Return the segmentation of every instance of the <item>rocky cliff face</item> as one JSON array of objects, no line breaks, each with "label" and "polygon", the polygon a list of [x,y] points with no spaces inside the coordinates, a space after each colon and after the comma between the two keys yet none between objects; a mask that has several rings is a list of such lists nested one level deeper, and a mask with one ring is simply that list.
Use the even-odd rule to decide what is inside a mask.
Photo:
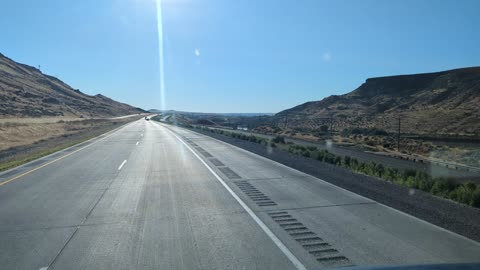
[{"label": "rocky cliff face", "polygon": [[367,79],[365,83],[350,93],[338,96],[332,96],[319,101],[308,102],[276,114],[274,118],[279,121],[288,118],[288,126],[314,129],[333,118],[334,128],[338,131],[344,128],[355,127],[370,128],[374,127],[390,131],[395,130],[398,125],[398,118],[402,119],[403,131],[418,134],[445,135],[480,135],[480,67],[472,67],[432,73],[383,77]]}]

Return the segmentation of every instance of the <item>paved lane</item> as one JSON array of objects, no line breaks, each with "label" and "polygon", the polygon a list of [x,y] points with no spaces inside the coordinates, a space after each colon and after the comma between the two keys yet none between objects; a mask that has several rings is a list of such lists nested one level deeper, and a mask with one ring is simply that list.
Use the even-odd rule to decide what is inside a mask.
[{"label": "paved lane", "polygon": [[[15,180],[0,186],[0,265],[6,269],[133,269],[300,269],[304,266],[309,269],[328,266],[402,264],[437,262],[458,262],[479,261],[480,244],[461,237],[289,168],[202,135],[150,121],[138,120],[74,153]],[[15,177],[16,171],[8,172],[8,179]],[[0,181],[7,179],[0,174]],[[294,265],[296,258],[301,264]]]},{"label": "paved lane", "polygon": [[[137,121],[102,141],[72,155],[0,187],[0,265],[6,269],[38,269],[49,266],[54,269],[294,269],[293,265],[199,160],[170,133],[163,129],[155,128],[146,121]],[[118,170],[124,159],[128,161]]]},{"label": "paved lane", "polygon": [[[341,266],[351,263],[357,265],[389,265],[480,261],[480,247],[478,243],[433,225],[332,185],[328,183],[254,154],[195,132],[175,127],[165,126],[174,131],[204,157],[213,168],[226,179],[228,184],[257,212],[287,246],[309,267],[314,267],[320,260],[320,266]],[[272,212],[284,212],[285,217],[305,228],[304,230],[284,230],[289,227],[268,214]],[[257,197],[238,183],[248,183],[249,189],[254,189],[272,202],[271,204],[261,204]],[[302,241],[305,235],[322,239],[311,244],[318,244],[316,250]],[[329,249],[335,249],[331,252],[318,252],[326,242]],[[338,257],[337,261],[322,261],[322,258]]]}]

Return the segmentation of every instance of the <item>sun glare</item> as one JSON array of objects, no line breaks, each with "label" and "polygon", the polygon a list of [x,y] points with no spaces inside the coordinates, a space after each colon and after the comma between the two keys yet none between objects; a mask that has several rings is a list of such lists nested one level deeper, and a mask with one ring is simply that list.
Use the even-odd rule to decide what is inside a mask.
[{"label": "sun glare", "polygon": [[165,92],[164,71],[164,65],[163,42],[163,32],[162,13],[162,9],[161,0],[156,0],[156,7],[157,21],[158,43],[159,64],[160,80],[160,96],[161,100],[160,107],[161,105],[161,110],[165,110],[166,108]]}]

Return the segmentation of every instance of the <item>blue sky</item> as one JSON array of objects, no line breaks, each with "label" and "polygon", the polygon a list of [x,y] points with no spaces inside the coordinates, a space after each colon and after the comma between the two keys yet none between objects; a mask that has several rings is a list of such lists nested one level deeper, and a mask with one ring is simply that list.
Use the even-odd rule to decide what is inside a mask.
[{"label": "blue sky", "polygon": [[[318,100],[333,94],[343,94],[356,88],[369,77],[426,72],[480,65],[480,15],[480,1],[404,0],[399,1],[291,0],[162,0],[165,95],[167,109],[209,112],[276,112],[312,100]],[[161,107],[156,0],[84,0],[80,1],[50,0],[40,1],[8,0],[2,2],[0,21],[0,52],[17,61],[35,66],[41,65],[42,72],[58,77],[75,88],[89,94],[101,93],[114,99],[147,109]]]}]

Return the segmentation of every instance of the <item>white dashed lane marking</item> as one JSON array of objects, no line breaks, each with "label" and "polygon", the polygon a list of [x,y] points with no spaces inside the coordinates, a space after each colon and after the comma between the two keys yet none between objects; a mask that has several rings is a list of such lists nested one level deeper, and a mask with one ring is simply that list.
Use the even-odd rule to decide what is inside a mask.
[{"label": "white dashed lane marking", "polygon": [[121,170],[124,165],[126,164],[127,160],[124,160],[118,168],[118,170]]}]

